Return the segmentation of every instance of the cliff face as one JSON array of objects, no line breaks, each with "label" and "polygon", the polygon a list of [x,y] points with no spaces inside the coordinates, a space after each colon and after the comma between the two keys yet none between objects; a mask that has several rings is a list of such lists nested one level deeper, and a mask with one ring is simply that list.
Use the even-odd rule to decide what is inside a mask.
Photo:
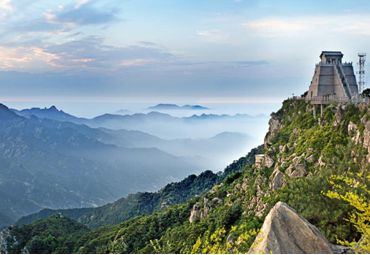
[{"label": "cliff face", "polygon": [[[272,248],[277,252],[317,252],[329,252],[327,242],[335,243],[337,239],[346,240],[358,240],[360,236],[354,227],[346,220],[353,209],[346,204],[330,198],[324,195],[330,188],[329,178],[333,175],[368,174],[370,167],[370,107],[363,105],[329,105],[325,107],[322,116],[315,114],[315,107],[302,101],[286,100],[279,111],[272,114],[269,131],[266,136],[263,151],[258,150],[259,166],[248,164],[237,167],[243,170],[231,173],[220,183],[216,184],[205,194],[191,199],[187,202],[178,206],[173,206],[156,213],[126,221],[118,225],[88,232],[84,237],[79,240],[75,252],[92,253],[96,252],[133,253],[242,253],[248,252],[257,235],[268,213],[279,200],[289,205],[276,208],[274,214],[279,220],[270,220],[270,226],[279,225],[279,231],[271,231],[275,239],[287,240]],[[322,245],[314,246],[308,244],[303,248],[296,243],[289,231],[295,230],[293,225],[299,221],[304,230],[296,229],[311,238],[320,240]]]}]

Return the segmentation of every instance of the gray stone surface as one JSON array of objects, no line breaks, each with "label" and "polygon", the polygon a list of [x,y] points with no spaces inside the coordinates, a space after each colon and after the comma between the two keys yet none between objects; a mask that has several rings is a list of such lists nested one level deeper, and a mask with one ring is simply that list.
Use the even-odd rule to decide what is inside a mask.
[{"label": "gray stone surface", "polygon": [[271,210],[265,219],[264,223],[251,248],[248,253],[262,253],[267,254],[271,253],[288,254],[299,254],[308,253],[315,254],[320,253],[325,254],[329,254],[333,253],[332,246],[316,227],[311,224],[305,219],[296,213],[296,211],[283,202],[278,202]]}]

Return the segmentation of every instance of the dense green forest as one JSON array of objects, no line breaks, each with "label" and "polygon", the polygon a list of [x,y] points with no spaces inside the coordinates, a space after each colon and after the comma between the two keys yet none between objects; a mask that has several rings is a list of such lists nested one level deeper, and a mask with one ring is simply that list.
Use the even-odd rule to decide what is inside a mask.
[{"label": "dense green forest", "polygon": [[[67,242],[70,235],[76,235],[71,245],[73,252],[86,253],[247,253],[268,212],[277,201],[285,202],[318,228],[333,244],[341,240],[356,241],[361,238],[361,234],[348,218],[357,211],[350,204],[326,195],[333,189],[332,176],[359,176],[361,185],[366,190],[370,189],[369,179],[360,177],[369,175],[370,163],[370,108],[366,105],[327,105],[322,112],[306,102],[298,100],[286,100],[279,111],[271,115],[270,128],[265,138],[265,144],[247,157],[235,162],[225,170],[223,178],[205,193],[199,196],[189,196],[186,202],[164,208],[147,215],[135,217],[113,226],[108,225],[95,229],[87,230],[82,226],[74,231],[72,227],[68,227]],[[19,240],[15,242],[9,241],[8,251],[15,252],[24,249],[33,252],[30,240],[40,239],[47,245],[45,231],[32,231],[52,219],[48,218],[29,225],[14,227],[8,232],[8,240]],[[66,239],[52,244],[51,252],[59,252]],[[263,154],[263,161],[255,165],[250,162],[258,152]],[[369,202],[369,193],[364,193],[362,198]],[[355,192],[355,187],[349,187]]]}]

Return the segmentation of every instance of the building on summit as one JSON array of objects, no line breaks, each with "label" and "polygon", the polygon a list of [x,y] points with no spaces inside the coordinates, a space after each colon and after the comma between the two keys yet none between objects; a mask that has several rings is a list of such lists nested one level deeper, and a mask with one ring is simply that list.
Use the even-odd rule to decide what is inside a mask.
[{"label": "building on summit", "polygon": [[349,102],[357,100],[359,96],[358,86],[352,63],[342,63],[343,54],[339,51],[323,51],[320,56],[321,61],[316,65],[314,75],[310,85],[309,90],[305,98],[305,99],[313,104],[328,104],[332,102]]}]

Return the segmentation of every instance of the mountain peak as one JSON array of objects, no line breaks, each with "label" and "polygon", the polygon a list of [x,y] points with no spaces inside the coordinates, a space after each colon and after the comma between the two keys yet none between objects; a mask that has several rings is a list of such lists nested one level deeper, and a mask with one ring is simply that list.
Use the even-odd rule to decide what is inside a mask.
[{"label": "mountain peak", "polygon": [[11,110],[5,105],[0,103],[0,120],[7,120],[19,118],[19,116]]},{"label": "mountain peak", "polygon": [[0,110],[9,110],[9,108],[5,105],[1,103],[0,104]]},{"label": "mountain peak", "polygon": [[56,108],[57,107],[53,105],[47,110],[52,111],[60,111]]}]

